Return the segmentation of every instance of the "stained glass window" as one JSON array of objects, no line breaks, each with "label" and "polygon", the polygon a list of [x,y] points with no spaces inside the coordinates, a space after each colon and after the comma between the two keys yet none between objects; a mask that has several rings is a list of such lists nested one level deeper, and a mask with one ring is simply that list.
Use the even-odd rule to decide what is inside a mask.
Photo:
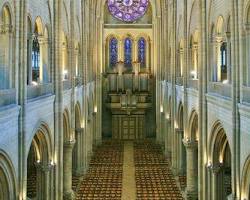
[{"label": "stained glass window", "polygon": [[144,38],[140,38],[138,41],[138,62],[140,63],[140,67],[144,68],[145,66],[146,68],[146,40]]},{"label": "stained glass window", "polygon": [[34,81],[38,81],[39,77],[40,69],[40,47],[37,36],[36,36],[33,41],[32,48],[32,80]]},{"label": "stained glass window", "polygon": [[115,67],[118,61],[118,40],[115,38],[111,38],[109,44],[109,53],[110,67],[113,68]]},{"label": "stained glass window", "polygon": [[127,22],[131,22],[135,21],[143,16],[146,12],[148,8],[149,2],[149,0],[108,0],[107,4],[110,12],[114,17],[120,20]]},{"label": "stained glass window", "polygon": [[223,42],[220,49],[221,53],[221,80],[224,81],[222,80],[227,80],[227,44],[224,42]]},{"label": "stained glass window", "polygon": [[132,40],[130,38],[126,38],[124,42],[124,64],[126,68],[132,68]]}]

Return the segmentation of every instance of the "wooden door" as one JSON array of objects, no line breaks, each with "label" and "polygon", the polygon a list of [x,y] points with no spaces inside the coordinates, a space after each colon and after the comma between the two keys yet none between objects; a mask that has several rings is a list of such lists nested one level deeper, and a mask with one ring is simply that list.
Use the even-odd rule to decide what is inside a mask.
[{"label": "wooden door", "polygon": [[122,139],[128,140],[132,140],[135,139],[136,127],[136,121],[134,117],[123,117],[122,122]]}]

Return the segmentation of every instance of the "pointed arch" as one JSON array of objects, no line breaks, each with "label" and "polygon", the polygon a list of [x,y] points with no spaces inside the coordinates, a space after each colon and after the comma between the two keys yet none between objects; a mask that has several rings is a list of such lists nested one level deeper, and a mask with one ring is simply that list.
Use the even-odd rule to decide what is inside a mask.
[{"label": "pointed arch", "polygon": [[0,149],[0,199],[9,200],[17,199],[17,181],[15,172],[14,167],[9,157],[4,151]]},{"label": "pointed arch", "polygon": [[198,114],[195,109],[193,109],[189,118],[189,125],[188,132],[188,136],[191,141],[197,141],[199,140],[198,135]]},{"label": "pointed arch", "polygon": [[241,181],[241,198],[242,200],[247,199],[249,199],[250,195],[250,155],[249,155],[246,160],[244,164],[242,173],[241,178],[242,176]]},{"label": "pointed arch", "polygon": [[44,35],[44,27],[43,22],[40,16],[39,16],[35,19],[35,23],[34,30],[33,32],[38,34],[39,35]]},{"label": "pointed arch", "polygon": [[220,121],[216,121],[213,126],[209,142],[209,156],[211,160],[212,163],[215,164],[223,163],[224,161],[224,155],[226,148],[230,148],[229,149],[231,153],[230,147],[225,130],[221,122]]},{"label": "pointed arch", "polygon": [[178,124],[178,128],[182,130],[184,129],[183,114],[183,106],[182,102],[180,102],[178,108],[177,118]]},{"label": "pointed arch", "polygon": [[72,139],[71,128],[69,115],[69,111],[66,107],[63,113],[63,130],[64,138],[64,142],[69,141]]}]

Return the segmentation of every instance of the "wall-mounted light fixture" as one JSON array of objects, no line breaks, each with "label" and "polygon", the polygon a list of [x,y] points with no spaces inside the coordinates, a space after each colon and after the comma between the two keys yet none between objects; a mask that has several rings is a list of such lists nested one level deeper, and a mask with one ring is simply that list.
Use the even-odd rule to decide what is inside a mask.
[{"label": "wall-mounted light fixture", "polygon": [[197,79],[197,71],[194,70],[190,72],[191,76],[192,79],[195,80]]}]

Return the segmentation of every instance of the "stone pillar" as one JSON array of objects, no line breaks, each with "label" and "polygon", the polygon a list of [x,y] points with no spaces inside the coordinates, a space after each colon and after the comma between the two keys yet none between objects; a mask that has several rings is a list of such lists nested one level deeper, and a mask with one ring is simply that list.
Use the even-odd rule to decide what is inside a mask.
[{"label": "stone pillar", "polygon": [[32,81],[32,50],[33,42],[33,38],[32,34],[30,34],[28,35],[27,54],[27,64],[28,80],[28,84],[31,85]]},{"label": "stone pillar", "polygon": [[97,144],[97,140],[96,127],[97,124],[96,123],[97,114],[95,110],[94,110],[92,114],[93,123],[92,124],[92,150],[95,149],[95,148]]},{"label": "stone pillar", "polygon": [[172,169],[173,173],[175,176],[178,175],[178,158],[179,160],[178,155],[178,139],[177,130],[179,129],[174,128],[174,132],[172,134],[172,145],[173,143],[172,148],[172,153],[171,151],[172,157]]},{"label": "stone pillar", "polygon": [[221,164],[217,164],[209,167],[209,168],[211,172],[211,196],[212,200],[217,200],[224,199],[224,193],[223,188],[224,190],[223,181],[223,173],[222,166]]},{"label": "stone pillar", "polygon": [[146,46],[146,63],[145,68],[148,69],[148,72],[151,66],[150,65],[150,60],[151,54],[150,50],[151,42],[149,38],[148,40],[145,41],[147,41]]},{"label": "stone pillar", "polygon": [[227,41],[227,50],[226,54],[227,53],[226,57],[227,59],[226,64],[227,62],[227,77],[228,83],[231,83],[231,37],[230,32],[228,32],[226,33]]},{"label": "stone pillar", "polygon": [[165,156],[170,155],[171,149],[171,145],[172,147],[171,142],[171,130],[170,132],[171,126],[171,122],[170,118],[167,118],[166,121],[166,130],[165,145],[165,153],[167,155]]},{"label": "stone pillar", "polygon": [[185,162],[183,152],[184,154],[183,149],[183,145],[182,141],[184,133],[184,130],[182,129],[176,129],[176,133],[177,141],[176,145],[177,147],[177,173],[180,174],[184,174],[185,172],[184,173],[186,163]]},{"label": "stone pillar", "polygon": [[[164,148],[165,144],[164,140],[165,136],[164,136],[166,131],[165,128],[165,115],[163,111],[164,110],[161,110],[161,123],[160,138],[160,143]],[[162,109],[163,109],[164,108],[160,108]],[[162,102],[161,104],[163,104]]]},{"label": "stone pillar", "polygon": [[183,140],[183,142],[186,148],[187,162],[187,179],[186,198],[188,200],[197,200],[198,198],[198,145],[197,141],[185,140]]},{"label": "stone pillar", "polygon": [[37,183],[38,181],[37,187],[38,185],[37,192],[37,200],[50,199],[51,199],[51,193],[52,183],[50,179],[50,175],[52,171],[53,170],[55,165],[52,163],[46,164],[48,165],[44,165],[41,163],[36,163],[37,177]]},{"label": "stone pillar", "polygon": [[118,43],[118,61],[123,61],[124,59],[124,58],[123,51],[124,53],[123,48],[123,40],[119,40]]},{"label": "stone pillar", "polygon": [[133,55],[132,61],[135,62],[138,60],[138,44],[137,46],[138,42],[139,41],[135,40],[134,39],[133,44],[132,57]]},{"label": "stone pillar", "polygon": [[38,42],[40,47],[40,59],[39,63],[40,61],[39,66],[39,81],[40,83],[44,83],[44,67],[43,69],[44,63],[44,55],[45,57],[44,52],[45,44],[45,40],[43,36],[39,36],[38,38]]},{"label": "stone pillar", "polygon": [[84,166],[83,168],[82,162],[84,158],[84,156],[82,154],[82,137],[84,130],[83,128],[77,128],[75,131],[76,142],[75,147],[74,153],[75,153],[74,157],[75,161],[73,162],[77,165],[75,166],[73,166],[74,171],[75,175],[79,176],[82,175],[83,175],[84,171]]},{"label": "stone pillar", "polygon": [[70,200],[75,198],[75,195],[73,190],[72,189],[72,153],[75,142],[75,140],[70,140],[72,141],[66,141],[64,144],[64,152],[63,161],[64,165],[63,170],[64,174],[63,178],[64,184],[63,183],[64,199],[66,200]]}]

